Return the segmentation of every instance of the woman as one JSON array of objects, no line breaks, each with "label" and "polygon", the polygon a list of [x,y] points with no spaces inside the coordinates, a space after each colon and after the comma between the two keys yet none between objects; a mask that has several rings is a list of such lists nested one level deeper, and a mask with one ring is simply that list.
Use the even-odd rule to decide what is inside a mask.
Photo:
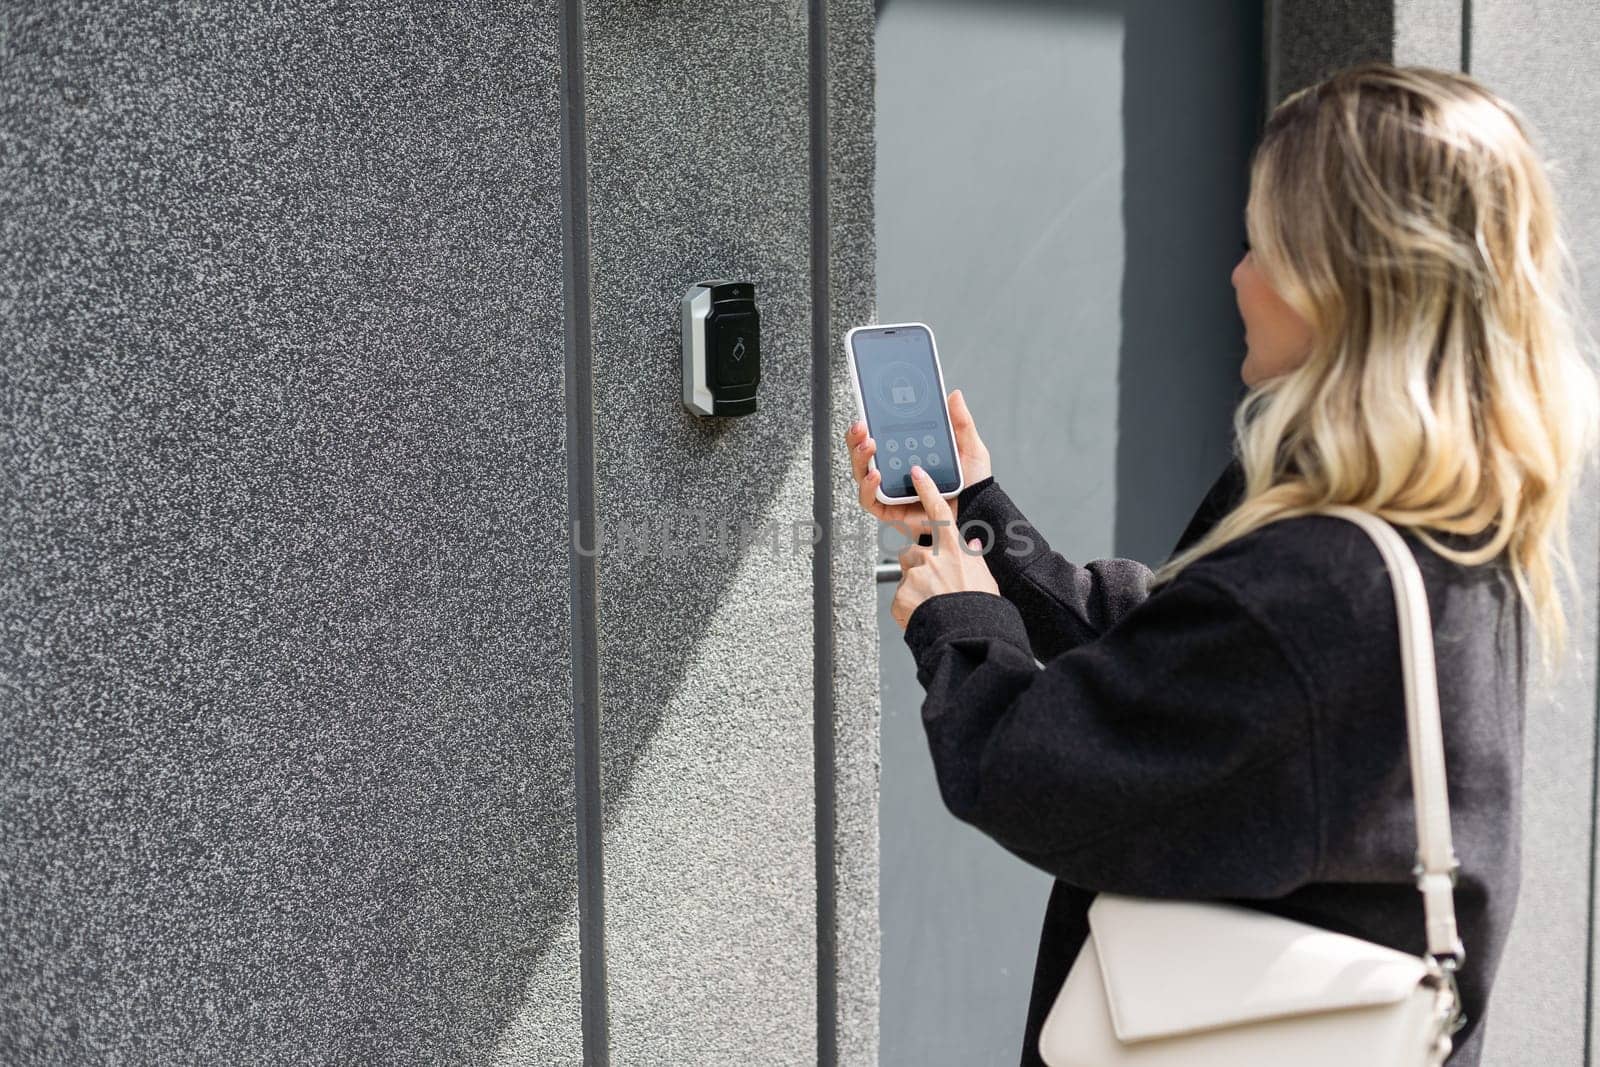
[{"label": "woman", "polygon": [[1571,273],[1548,182],[1518,113],[1466,75],[1367,63],[1290,96],[1271,115],[1252,160],[1246,250],[1232,277],[1246,330],[1245,395],[1235,415],[1235,461],[1212,489],[1170,559],[1155,571],[1121,558],[1076,565],[1052,550],[1002,491],[960,390],[948,398],[968,483],[951,508],[919,473],[919,504],[884,506],[875,499],[874,443],[859,422],[846,435],[863,506],[882,519],[934,537],[900,553],[904,574],[892,606],[927,692],[922,714],[940,789],[949,810],[1055,877],[1039,948],[1021,1062],[1035,1065],[1041,1023],[1087,934],[1086,909],[1096,891],[1233,901],[1422,955],[1425,950],[1395,608],[1386,568],[1367,534],[1347,520],[1307,512],[1334,502],[1365,508],[1397,525],[1419,561],[1432,611],[1459,882],[1454,895],[1465,954],[1459,981],[1466,1018],[1449,1064],[1479,1064],[1489,997],[1517,896],[1526,624],[1533,624],[1549,669],[1565,638],[1554,567],[1572,576],[1565,531],[1568,501],[1600,416],[1595,377],[1576,344]]}]

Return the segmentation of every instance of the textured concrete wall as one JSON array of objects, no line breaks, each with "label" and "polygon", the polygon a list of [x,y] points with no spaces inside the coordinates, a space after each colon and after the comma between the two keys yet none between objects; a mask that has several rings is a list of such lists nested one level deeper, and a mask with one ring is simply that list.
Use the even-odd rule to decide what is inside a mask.
[{"label": "textured concrete wall", "polygon": [[[740,5],[707,24],[696,4],[590,0],[586,22],[595,346],[596,499],[601,522],[638,528],[662,509],[664,490],[684,516],[721,520],[731,511],[788,529],[810,516],[806,11],[798,5]],[[812,602],[810,550],[795,551],[786,537],[780,552],[673,554],[609,546],[598,558],[606,922],[612,1053],[619,1063],[649,1062],[654,1049],[676,1062],[731,1062],[741,1048],[771,1049],[782,1064],[813,1059],[816,968],[811,689]],[[680,394],[676,302],[689,281],[708,276],[752,279],[760,297],[764,339],[759,416],[704,422],[671,402]],[[775,80],[770,94],[748,107],[749,88],[762,76]],[[649,168],[634,165],[640,145],[649,145]]]},{"label": "textured concrete wall", "polygon": [[[578,1035],[576,944],[567,905],[575,878],[564,527],[558,152],[555,10],[545,2],[462,12],[377,7],[344,17],[300,3],[254,8],[53,2],[7,11],[0,39],[0,411],[0,1059],[9,1064],[480,1062],[498,1048],[521,1062],[571,1062]],[[537,1005],[522,1003],[531,969],[557,959],[562,978]]]},{"label": "textured concrete wall", "polygon": [[1266,32],[1270,42],[1265,59],[1268,101],[1274,103],[1295,88],[1314,82],[1334,71],[1364,58],[1389,57],[1393,50],[1397,8],[1415,6],[1407,0],[1305,0],[1266,0]]},{"label": "textured concrete wall", "polygon": [[831,516],[828,559],[832,625],[824,634],[831,651],[815,685],[829,696],[818,726],[832,732],[831,841],[823,840],[823,850],[831,851],[833,914],[823,922],[823,965],[823,1008],[820,1067],[827,1067],[831,1043],[832,1062],[849,1067],[876,1067],[880,1060],[880,681],[876,574],[878,522],[859,507],[853,478],[837,444],[856,415],[842,340],[849,327],[877,320],[875,169],[876,80],[875,13],[871,3],[834,1],[828,6],[827,119],[827,335],[820,347],[827,373],[814,376],[814,398],[827,397],[827,411],[812,416],[820,432],[814,465],[830,483],[821,515]]},{"label": "textured concrete wall", "polygon": [[[841,533],[861,532],[838,439],[849,416],[839,335],[872,314],[871,6],[851,0],[814,8],[801,4],[506,3],[468,9],[162,8],[131,0],[104,6],[55,2],[0,16],[0,641],[0,1063],[560,1063],[616,1063],[876,1061],[876,651],[870,543],[817,554],[803,536],[816,499]],[[708,274],[756,280],[765,320],[761,412],[740,420],[697,420],[680,403],[677,297]],[[569,498],[616,532],[660,516],[798,525],[799,544],[672,556],[663,542],[602,548],[587,601],[568,535]],[[601,744],[590,769],[573,725],[595,715]],[[604,852],[579,872],[586,818]]]},{"label": "textured concrete wall", "polygon": [[[1485,1054],[1487,1063],[1592,1063],[1595,992],[1587,953],[1594,949],[1595,904],[1590,885],[1597,813],[1594,808],[1596,677],[1597,628],[1595,586],[1600,576],[1600,483],[1592,467],[1574,507],[1572,553],[1586,593],[1570,615],[1576,654],[1555,682],[1531,694],[1527,714],[1522,891],[1501,977],[1497,983]],[[1533,125],[1538,148],[1551,165],[1567,230],[1582,275],[1589,329],[1600,325],[1600,154],[1594,137],[1594,117],[1600,113],[1600,9],[1587,0],[1472,0],[1470,71],[1524,112]]]},{"label": "textured concrete wall", "polygon": [[[702,4],[591,0],[585,24],[593,299],[597,518],[614,529],[639,529],[669,502],[688,532],[744,520],[778,530],[777,544],[687,554],[610,545],[598,560],[606,931],[612,1055],[620,1062],[738,1063],[758,1048],[765,1063],[816,1063],[818,955],[813,732],[815,590],[810,532],[813,483],[813,210],[808,141],[820,102],[811,95],[805,4],[726,4],[712,18]],[[755,417],[704,421],[680,408],[677,299],[690,281],[713,274],[755,281],[763,320],[761,407]],[[871,673],[851,678],[837,708],[847,759],[848,898],[841,907],[850,931],[847,1037],[852,1063],[873,1060],[871,916],[875,862],[876,679]],[[842,107],[840,212],[857,235],[870,227],[870,205],[853,199],[871,173],[863,136],[871,102],[853,98]],[[839,596],[855,608],[844,663],[858,670],[876,651],[859,622],[872,598],[870,545],[861,544],[841,567]],[[871,245],[839,244],[848,307],[826,324],[834,371],[842,367],[836,336],[869,307]],[[865,4],[829,5],[837,21],[830,66],[871,69],[871,39]],[[826,443],[828,479],[837,485],[842,449],[833,435]],[[842,435],[848,411],[824,429]]]},{"label": "textured concrete wall", "polygon": [[1470,0],[1265,0],[1266,33],[1272,42],[1265,59],[1268,101],[1277,102],[1294,89],[1314,82],[1341,68],[1366,59],[1377,58],[1450,69],[1461,69],[1471,27]]},{"label": "textured concrete wall", "polygon": [[[1574,655],[1556,680],[1529,692],[1525,744],[1523,878],[1517,913],[1491,1001],[1484,1064],[1586,1064],[1595,1017],[1589,954],[1595,944],[1592,853],[1597,827],[1594,802],[1597,622],[1595,584],[1600,575],[1600,489],[1592,470],[1574,504],[1572,549],[1583,591],[1572,607]],[[1348,6],[1278,0],[1279,19],[1271,28],[1278,72],[1273,100],[1345,63],[1368,57],[1457,69],[1464,67],[1521,110],[1535,128],[1536,146],[1552,165],[1567,231],[1585,281],[1586,314],[1592,330],[1600,307],[1600,157],[1593,139],[1593,117],[1600,109],[1600,12],[1587,0],[1385,0],[1372,25],[1389,28],[1350,47]]]}]

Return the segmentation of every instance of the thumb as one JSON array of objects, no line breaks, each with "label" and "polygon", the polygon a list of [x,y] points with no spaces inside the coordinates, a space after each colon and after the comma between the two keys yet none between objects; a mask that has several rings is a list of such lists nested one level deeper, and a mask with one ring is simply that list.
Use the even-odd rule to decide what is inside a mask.
[{"label": "thumb", "polygon": [[974,419],[966,403],[964,395],[958,388],[951,393],[949,406],[952,428],[959,438],[979,441]]}]

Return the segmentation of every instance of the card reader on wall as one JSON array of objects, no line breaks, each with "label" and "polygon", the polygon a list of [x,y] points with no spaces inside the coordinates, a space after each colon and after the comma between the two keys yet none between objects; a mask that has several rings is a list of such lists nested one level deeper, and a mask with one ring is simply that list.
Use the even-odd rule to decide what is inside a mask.
[{"label": "card reader on wall", "polygon": [[757,410],[756,392],[760,377],[760,324],[752,281],[715,279],[696,282],[682,298],[683,401],[686,407],[702,416],[728,416],[749,414]]}]

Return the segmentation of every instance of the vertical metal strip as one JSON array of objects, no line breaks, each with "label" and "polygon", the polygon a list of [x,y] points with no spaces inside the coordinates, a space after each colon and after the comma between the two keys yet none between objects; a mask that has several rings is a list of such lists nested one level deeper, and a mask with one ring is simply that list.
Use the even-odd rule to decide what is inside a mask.
[{"label": "vertical metal strip", "polygon": [[571,673],[575,752],[578,908],[583,1052],[586,1066],[606,1067],[609,1054],[599,745],[601,712],[598,669],[596,549],[599,543],[596,523],[589,224],[584,77],[584,0],[562,0],[559,8],[564,266],[566,421],[569,520],[573,525],[570,560]]},{"label": "vertical metal strip", "polygon": [[820,534],[813,553],[814,639],[813,655],[816,908],[817,950],[817,1067],[834,1067],[837,1061],[837,923],[835,853],[836,829],[834,703],[833,699],[834,627],[832,572],[832,408],[830,275],[828,13],[826,0],[809,0],[808,47],[811,305],[811,373],[813,521]]},{"label": "vertical metal strip", "polygon": [[1460,54],[1459,60],[1461,73],[1470,73],[1471,65],[1472,4],[1472,0],[1462,0]]},{"label": "vertical metal strip", "polygon": [[[1582,1064],[1586,1067],[1593,1067],[1593,1051],[1596,1024],[1595,971],[1596,932],[1595,928],[1597,899],[1596,880],[1600,875],[1600,723],[1596,723],[1591,756],[1591,804],[1588,825],[1590,836],[1590,849],[1588,873],[1587,929],[1585,947],[1584,997],[1585,1017]],[[1596,689],[1596,706],[1600,708],[1600,688]]]},{"label": "vertical metal strip", "polygon": [[[1590,837],[1588,873],[1587,915],[1584,966],[1584,992],[1583,1067],[1593,1067],[1593,1053],[1595,1041],[1596,1017],[1595,975],[1597,889],[1596,880],[1600,875],[1600,723],[1596,721],[1591,752],[1591,793],[1588,826]],[[1600,707],[1600,680],[1596,681],[1595,707]]]}]

